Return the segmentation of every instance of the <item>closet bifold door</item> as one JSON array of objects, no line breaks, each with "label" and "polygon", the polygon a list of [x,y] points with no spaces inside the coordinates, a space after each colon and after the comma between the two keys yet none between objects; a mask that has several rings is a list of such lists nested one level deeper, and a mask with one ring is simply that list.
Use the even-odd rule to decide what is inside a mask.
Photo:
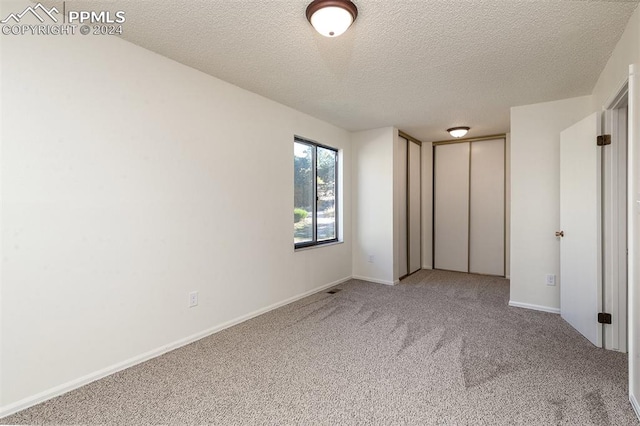
[{"label": "closet bifold door", "polygon": [[469,272],[478,274],[504,276],[505,270],[505,139],[496,139],[471,143],[470,192],[469,253]]},{"label": "closet bifold door", "polygon": [[408,227],[407,231],[408,237],[408,261],[409,275],[421,269],[421,261],[422,257],[421,246],[422,233],[421,220],[421,146],[410,140],[408,144],[407,177],[408,186],[407,193],[408,202],[407,204],[408,212],[407,217]]},{"label": "closet bifold door", "polygon": [[407,203],[407,170],[408,140],[402,137],[398,137],[398,161],[397,166],[399,170],[399,176],[403,176],[399,183],[398,194],[400,231],[399,234],[399,277],[403,277],[409,274],[408,269],[408,240]]},{"label": "closet bifold door", "polygon": [[463,272],[469,272],[469,202],[471,145],[470,141],[452,144],[438,145],[434,149],[434,268],[438,269]]}]

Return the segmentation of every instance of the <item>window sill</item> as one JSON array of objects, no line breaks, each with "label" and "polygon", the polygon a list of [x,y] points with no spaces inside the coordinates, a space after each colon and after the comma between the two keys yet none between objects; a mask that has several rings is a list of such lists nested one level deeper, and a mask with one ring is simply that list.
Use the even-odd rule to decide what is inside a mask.
[{"label": "window sill", "polygon": [[309,250],[321,248],[331,246],[342,244],[345,242],[343,241],[337,241],[333,242],[327,243],[322,244],[314,245],[306,247],[294,248],[294,252],[304,251]]}]

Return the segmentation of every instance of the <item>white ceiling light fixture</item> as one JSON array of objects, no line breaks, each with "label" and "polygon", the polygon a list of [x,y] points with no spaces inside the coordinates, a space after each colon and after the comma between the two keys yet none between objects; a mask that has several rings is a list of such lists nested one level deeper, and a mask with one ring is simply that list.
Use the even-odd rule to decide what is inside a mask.
[{"label": "white ceiling light fixture", "polygon": [[349,0],[315,0],[309,4],[306,10],[306,14],[307,18],[313,27],[322,35],[326,37],[336,37],[344,33],[352,24],[355,20],[358,14],[357,6]]},{"label": "white ceiling light fixture", "polygon": [[453,127],[455,128],[451,128],[447,129],[451,136],[455,138],[460,138],[466,135],[470,129],[470,127]]}]

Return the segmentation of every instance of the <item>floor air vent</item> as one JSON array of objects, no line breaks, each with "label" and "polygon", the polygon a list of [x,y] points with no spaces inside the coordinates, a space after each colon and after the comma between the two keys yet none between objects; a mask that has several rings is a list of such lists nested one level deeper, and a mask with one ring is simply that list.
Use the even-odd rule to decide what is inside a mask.
[{"label": "floor air vent", "polygon": [[339,292],[343,289],[333,289],[329,291],[326,292],[329,294],[334,294]]}]

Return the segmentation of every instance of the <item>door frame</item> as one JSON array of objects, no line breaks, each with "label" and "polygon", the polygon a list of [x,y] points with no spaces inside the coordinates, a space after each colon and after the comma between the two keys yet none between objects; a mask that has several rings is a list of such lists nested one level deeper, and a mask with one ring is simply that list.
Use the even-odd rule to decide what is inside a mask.
[{"label": "door frame", "polygon": [[638,241],[638,216],[640,205],[640,198],[638,194],[640,173],[639,161],[640,129],[640,64],[631,64],[629,68],[628,143],[628,222],[628,299],[628,322],[629,394],[629,399],[638,418],[640,418],[640,372],[638,344],[640,340],[638,325],[640,321],[640,307],[638,283],[638,270],[640,263],[640,253]]},{"label": "door frame", "polygon": [[628,319],[627,312],[628,291],[627,268],[627,214],[628,204],[626,191],[628,170],[627,164],[628,124],[628,95],[629,91],[628,80],[626,80],[604,107],[603,124],[604,133],[611,135],[611,145],[603,147],[603,213],[603,249],[602,306],[603,312],[612,313],[612,324],[605,324],[603,330],[603,348],[623,352],[627,352],[628,343],[627,338]]},{"label": "door frame", "polygon": [[[407,203],[406,208],[407,238],[407,275],[412,275],[422,269],[423,246],[422,237],[423,228],[422,219],[422,208],[423,204],[422,197],[422,142],[401,131],[399,135],[407,140],[407,147],[406,170],[407,174],[406,185],[406,199]],[[419,196],[418,200],[419,210],[419,214],[418,229],[416,233],[411,225],[411,190],[412,192],[411,175],[412,171],[411,164],[411,147],[414,143],[418,148],[418,179],[417,183]],[[418,268],[412,271],[411,260],[413,252],[412,247],[412,235],[419,240],[419,263]]]}]

